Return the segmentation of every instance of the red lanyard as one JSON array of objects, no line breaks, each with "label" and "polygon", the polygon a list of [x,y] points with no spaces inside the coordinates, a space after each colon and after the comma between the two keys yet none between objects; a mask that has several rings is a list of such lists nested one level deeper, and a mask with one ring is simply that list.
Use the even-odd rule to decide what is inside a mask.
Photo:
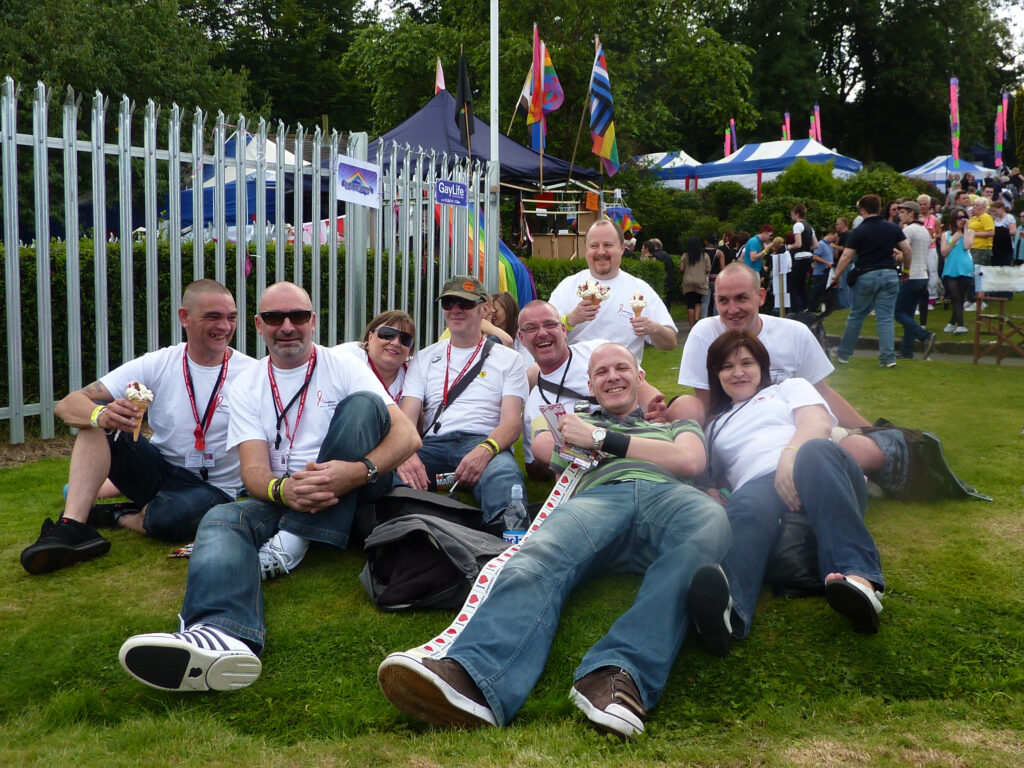
[{"label": "red lanyard", "polygon": [[[285,407],[282,403],[270,360],[268,356],[268,374],[277,416],[276,423],[277,434],[275,444],[275,450],[279,449],[281,441],[280,427],[283,419],[285,427],[285,434],[289,439],[289,451],[293,446],[295,437],[297,433],[303,410],[307,392],[316,363],[316,348],[313,347],[302,386],[291,399]],[[290,431],[290,427],[286,413],[299,398],[299,403],[295,418],[294,431]]]},{"label": "red lanyard", "polygon": [[[389,386],[384,381],[369,355],[367,353],[367,361],[372,371],[378,379],[387,393],[391,395]],[[403,389],[400,389],[398,393],[392,397],[396,404],[401,400]],[[403,371],[407,370],[407,363],[403,363],[402,366]]]},{"label": "red lanyard", "polygon": [[186,391],[189,399],[196,426],[194,432],[195,441],[194,446],[195,450],[200,451],[205,450],[205,435],[209,428],[216,406],[216,399],[226,379],[228,369],[229,351],[225,350],[219,377],[214,387],[202,419],[199,415],[195,398],[193,381],[188,363],[187,344],[183,354],[183,373]]},{"label": "red lanyard", "polygon": [[[442,403],[442,407],[447,407],[450,388],[449,385],[449,371],[452,345],[449,341],[446,360],[445,380]],[[472,365],[483,344],[484,338],[482,335],[473,353],[454,381],[451,386],[457,385],[458,383]]]}]

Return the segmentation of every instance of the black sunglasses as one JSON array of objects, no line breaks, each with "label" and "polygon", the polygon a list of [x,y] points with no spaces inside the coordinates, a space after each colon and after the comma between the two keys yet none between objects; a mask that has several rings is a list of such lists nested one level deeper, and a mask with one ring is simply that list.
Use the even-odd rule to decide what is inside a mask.
[{"label": "black sunglasses", "polygon": [[300,310],[280,311],[270,311],[260,312],[259,315],[263,322],[270,326],[277,326],[282,325],[285,319],[290,320],[292,324],[296,326],[303,325],[309,322],[313,314],[311,310],[298,309]]},{"label": "black sunglasses", "polygon": [[390,326],[382,325],[375,329],[376,334],[382,341],[389,341],[397,337],[401,345],[408,348],[412,347],[414,343],[414,339],[413,335],[407,332],[399,330]]},{"label": "black sunglasses", "polygon": [[447,296],[440,299],[442,309],[447,311],[456,306],[465,311],[467,311],[484,302],[480,300],[473,301],[458,297],[451,296]]}]

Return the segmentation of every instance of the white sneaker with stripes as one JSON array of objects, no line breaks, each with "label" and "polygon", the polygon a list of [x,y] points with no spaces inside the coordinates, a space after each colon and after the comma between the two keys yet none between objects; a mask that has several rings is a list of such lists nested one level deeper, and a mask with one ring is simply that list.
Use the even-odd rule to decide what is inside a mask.
[{"label": "white sneaker with stripes", "polygon": [[148,686],[162,690],[188,691],[233,690],[247,686],[258,678],[262,669],[260,660],[243,641],[212,625],[197,624],[181,632],[141,634],[129,638],[120,648],[119,659],[124,669],[135,678]]}]

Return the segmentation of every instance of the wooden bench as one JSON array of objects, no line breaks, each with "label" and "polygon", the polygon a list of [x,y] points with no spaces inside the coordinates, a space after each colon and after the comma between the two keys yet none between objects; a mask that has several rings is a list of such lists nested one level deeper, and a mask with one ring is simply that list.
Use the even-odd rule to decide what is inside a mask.
[{"label": "wooden bench", "polygon": [[[994,354],[997,365],[1006,357],[1015,354],[1024,359],[1024,317],[1007,315],[1005,305],[1008,299],[1004,297],[997,297],[985,295],[984,301],[989,304],[990,310],[982,313],[980,302],[977,310],[974,334],[973,363],[977,363],[980,358],[988,354]],[[996,339],[983,344],[982,337]],[[996,313],[991,312],[995,309]]]}]

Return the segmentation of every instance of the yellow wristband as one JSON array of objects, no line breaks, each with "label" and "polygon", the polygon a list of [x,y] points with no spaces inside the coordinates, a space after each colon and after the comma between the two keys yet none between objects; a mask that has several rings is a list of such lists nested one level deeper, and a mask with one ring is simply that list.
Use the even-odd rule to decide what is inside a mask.
[{"label": "yellow wristband", "polygon": [[97,405],[93,410],[90,417],[90,422],[92,426],[97,428],[99,427],[98,420],[100,414],[106,410],[107,406],[105,405]]},{"label": "yellow wristband", "polygon": [[567,318],[567,314],[563,314],[560,319],[567,331],[571,331],[576,327],[570,324]]},{"label": "yellow wristband", "polygon": [[483,441],[494,449],[494,455],[497,456],[501,451],[501,447],[493,437],[489,437]]},{"label": "yellow wristband", "polygon": [[278,482],[278,478],[275,477],[269,482],[267,492],[268,498],[272,504],[276,502],[274,491],[275,490],[274,485]]},{"label": "yellow wristband", "polygon": [[477,447],[483,447],[487,449],[491,454],[492,458],[497,455],[498,451],[497,444],[494,440],[489,439],[480,443]]},{"label": "yellow wristband", "polygon": [[798,448],[792,445],[787,445],[784,450],[791,450],[795,452],[798,452]]}]

